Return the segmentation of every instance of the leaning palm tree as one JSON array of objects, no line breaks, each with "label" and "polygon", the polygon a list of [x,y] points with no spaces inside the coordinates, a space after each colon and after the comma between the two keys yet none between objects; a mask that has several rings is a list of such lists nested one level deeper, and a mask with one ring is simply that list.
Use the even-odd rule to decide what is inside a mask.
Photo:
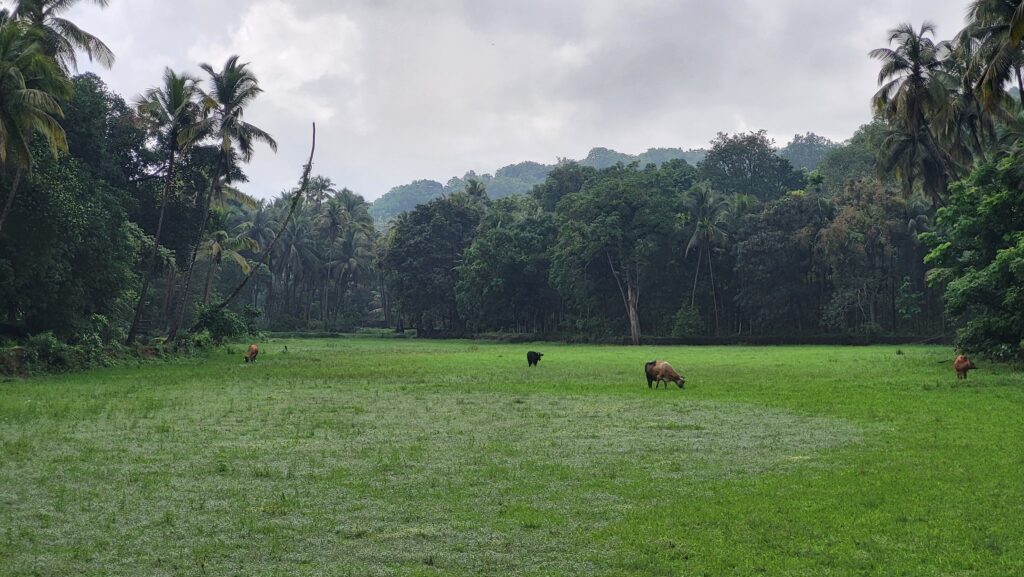
[{"label": "leaning palm tree", "polygon": [[210,78],[212,89],[204,98],[208,115],[191,132],[196,135],[209,135],[219,146],[210,181],[210,187],[205,197],[201,223],[184,280],[177,312],[168,335],[168,340],[173,342],[182,323],[188,306],[190,284],[200,242],[204,238],[212,200],[228,182],[236,161],[249,162],[253,157],[256,143],[263,142],[276,152],[278,144],[268,133],[244,120],[245,111],[262,91],[256,77],[248,68],[248,63],[238,63],[238,56],[231,56],[219,72],[207,64],[200,65]]},{"label": "leaning palm tree", "polygon": [[[57,61],[62,70],[69,74],[78,70],[76,52],[80,51],[85,53],[91,61],[95,61],[107,68],[111,67],[115,59],[113,52],[99,39],[61,16],[77,4],[79,0],[17,0],[12,11],[13,18],[29,23],[41,32],[46,53]],[[109,0],[86,0],[103,8],[108,5]]]},{"label": "leaning palm tree", "polygon": [[31,142],[35,133],[45,138],[53,154],[67,150],[66,135],[58,120],[64,117],[58,99],[70,96],[71,84],[52,59],[46,55],[37,32],[26,24],[11,19],[6,11],[0,11],[0,166],[5,174],[14,170],[0,217],[0,232],[11,210],[25,171],[32,168]]},{"label": "leaning palm tree", "polygon": [[167,202],[171,195],[175,179],[176,162],[180,153],[188,150],[194,142],[195,133],[192,129],[201,117],[199,81],[193,76],[177,73],[168,67],[164,73],[162,85],[150,89],[136,100],[140,118],[146,123],[158,146],[166,155],[166,170],[157,226],[150,256],[150,269],[143,281],[133,320],[125,342],[131,343],[136,336],[149,286],[158,264],[157,254],[161,238]]},{"label": "leaning palm tree", "polygon": [[888,147],[889,165],[899,164],[912,169],[903,171],[905,193],[909,195],[917,179],[922,177],[924,191],[937,203],[942,203],[951,176],[955,176],[956,167],[949,156],[939,145],[929,118],[944,106],[943,100],[948,97],[943,74],[950,48],[947,42],[933,42],[935,26],[926,22],[918,29],[905,23],[890,31],[889,42],[895,48],[882,48],[871,51],[870,56],[883,62],[878,77],[879,88],[872,100],[874,111],[905,137],[896,145]]}]

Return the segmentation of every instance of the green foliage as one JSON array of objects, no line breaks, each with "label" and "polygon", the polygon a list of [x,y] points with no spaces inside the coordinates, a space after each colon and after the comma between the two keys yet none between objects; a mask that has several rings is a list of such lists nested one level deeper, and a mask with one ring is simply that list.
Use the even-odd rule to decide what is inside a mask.
[{"label": "green foliage", "polygon": [[220,309],[216,307],[208,307],[201,310],[198,316],[198,321],[196,327],[197,332],[206,332],[215,344],[221,344],[227,341],[235,340],[250,333],[246,317],[227,309]]},{"label": "green foliage", "polygon": [[803,174],[792,166],[789,161],[777,155],[772,142],[765,130],[761,131],[731,135],[719,133],[703,161],[698,166],[701,180],[707,180],[714,189],[728,195],[739,194],[752,196],[762,201],[775,199],[789,191],[804,188],[805,182]]},{"label": "green foliage", "polygon": [[796,134],[790,142],[777,153],[782,158],[788,160],[793,167],[809,171],[814,171],[831,151],[837,148],[837,145],[828,139],[811,132],[802,135]]},{"label": "green foliage", "polygon": [[705,334],[706,328],[703,318],[699,310],[695,307],[685,303],[678,311],[673,320],[672,337],[686,337]]},{"label": "green foliage", "polygon": [[403,212],[410,211],[423,204],[440,197],[443,193],[444,187],[441,183],[430,180],[419,180],[412,183],[395,187],[373,203],[369,210],[370,214],[379,222],[384,222]]},{"label": "green foliage", "polygon": [[762,210],[744,219],[735,247],[737,285],[736,302],[742,309],[752,328],[764,329],[771,326],[774,331],[800,332],[812,330],[818,326],[822,304],[824,274],[816,268],[815,249],[820,233],[834,218],[835,209],[831,202],[815,194],[795,195],[791,194],[766,204]]},{"label": "green foliage", "polygon": [[878,160],[887,132],[886,123],[876,120],[860,127],[850,140],[828,152],[822,160],[817,170],[823,179],[823,185],[830,194],[837,194],[850,183],[861,179],[878,177]]},{"label": "green foliage", "polygon": [[32,138],[37,133],[44,138],[53,153],[67,150],[66,132],[57,121],[64,116],[59,100],[71,94],[71,84],[56,64],[47,54],[46,43],[39,30],[23,21],[9,18],[5,10],[0,16],[0,129],[0,166],[7,168],[13,166],[28,168],[33,161]]},{"label": "green foliage", "polygon": [[558,236],[553,214],[541,212],[533,200],[520,197],[510,197],[498,201],[489,209],[473,242],[466,252],[456,288],[459,313],[472,331],[520,331],[543,332],[554,327],[559,303],[558,294],[549,285],[550,258],[548,252]]},{"label": "green foliage", "polygon": [[402,317],[406,319],[423,335],[438,333],[460,333],[464,327],[456,305],[456,290],[464,253],[471,243],[483,210],[479,200],[464,194],[432,201],[400,217],[390,232],[382,262],[388,291]]},{"label": "green foliage", "polygon": [[23,193],[16,200],[4,237],[0,241],[0,261],[18,272],[0,285],[0,309],[10,313],[32,333],[52,330],[62,337],[69,337],[95,313],[112,318],[124,318],[129,297],[138,280],[134,268],[139,258],[142,234],[138,227],[129,221],[125,207],[130,202],[127,192],[94,179],[79,161],[66,156],[56,160],[37,147],[36,169],[26,180]]},{"label": "green foliage", "polygon": [[925,260],[932,267],[928,277],[934,285],[946,285],[945,300],[947,313],[960,321],[957,345],[966,352],[983,352],[1002,357],[1024,358],[1024,272],[1024,192],[1015,173],[1015,164],[1008,158],[997,164],[990,163],[981,166],[967,179],[953,186],[948,205],[938,210],[934,232],[922,234],[922,239],[931,249]]},{"label": "green foliage", "polygon": [[597,170],[574,162],[567,162],[558,165],[550,172],[544,182],[533,188],[530,195],[537,200],[545,211],[554,212],[560,200],[567,195],[579,192],[588,181],[597,175]]},{"label": "green foliage", "polygon": [[671,242],[676,223],[673,216],[679,211],[679,196],[673,179],[662,178],[664,174],[651,164],[642,171],[634,165],[618,166],[602,171],[578,192],[567,195],[557,205],[558,240],[553,250],[551,280],[563,297],[575,303],[577,307],[606,306],[620,297],[635,345],[640,341],[639,303],[643,285],[660,281],[663,273],[656,264]]}]

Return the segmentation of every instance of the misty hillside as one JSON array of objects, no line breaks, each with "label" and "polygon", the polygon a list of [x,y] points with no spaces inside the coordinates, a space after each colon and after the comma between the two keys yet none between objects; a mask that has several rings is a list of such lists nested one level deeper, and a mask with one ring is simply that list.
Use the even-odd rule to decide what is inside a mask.
[{"label": "misty hillside", "polygon": [[[534,186],[543,183],[553,166],[527,161],[499,168],[494,174],[480,174],[470,171],[461,177],[453,177],[444,184],[431,180],[418,180],[408,184],[397,186],[371,204],[370,213],[377,222],[384,222],[399,214],[436,198],[463,190],[469,180],[477,180],[484,184],[489,197],[493,199],[529,192]],[[702,149],[688,150],[677,148],[652,148],[638,155],[631,155],[599,147],[591,150],[586,158],[578,161],[582,165],[603,169],[620,162],[627,164],[636,161],[643,165],[650,163],[659,165],[670,160],[683,159],[694,165],[704,158],[706,151]]]}]

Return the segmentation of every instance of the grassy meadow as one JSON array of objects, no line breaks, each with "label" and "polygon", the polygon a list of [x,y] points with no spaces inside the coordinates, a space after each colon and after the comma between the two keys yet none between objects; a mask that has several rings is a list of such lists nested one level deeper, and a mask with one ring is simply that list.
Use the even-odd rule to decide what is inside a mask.
[{"label": "grassy meadow", "polygon": [[[0,574],[6,576],[363,575],[754,575],[1003,576],[1024,574],[1024,373],[985,363],[964,382],[955,381],[946,347],[624,347],[545,344],[526,345],[374,339],[265,341],[258,364],[243,364],[241,344],[203,358],[61,376],[0,382]],[[686,388],[647,389],[642,363],[653,358],[669,360],[687,379]],[[524,353],[531,348],[546,353],[538,368],[528,368]]]}]

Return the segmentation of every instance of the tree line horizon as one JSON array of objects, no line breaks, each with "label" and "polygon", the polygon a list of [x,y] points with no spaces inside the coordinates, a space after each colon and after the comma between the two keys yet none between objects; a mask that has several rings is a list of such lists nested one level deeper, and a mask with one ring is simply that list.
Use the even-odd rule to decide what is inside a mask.
[{"label": "tree line horizon", "polygon": [[[306,166],[295,187],[268,201],[257,201],[237,189],[246,180],[245,165],[277,147],[273,136],[245,121],[245,112],[262,92],[256,72],[238,56],[188,72],[166,69],[161,83],[126,102],[94,74],[76,74],[76,53],[111,66],[115,57],[103,43],[61,16],[76,2],[23,0],[0,14],[0,118],[3,212],[0,216],[0,325],[9,345],[45,332],[69,343],[177,342],[204,333],[230,339],[257,330],[304,332],[347,331],[361,327],[414,328],[420,336],[466,336],[494,333],[589,340],[761,336],[936,337],[955,331],[958,349],[1003,358],[1024,358],[1024,117],[1019,95],[1024,92],[1024,22],[1015,10],[1022,2],[982,0],[970,3],[967,26],[950,41],[937,40],[934,26],[901,24],[889,31],[888,46],[870,52],[881,68],[869,119],[847,142],[835,143],[811,133],[797,136],[781,153],[764,131],[718,135],[705,150],[652,149],[635,160],[601,148],[599,158],[545,165],[525,162],[476,179],[474,172],[428,191],[411,190],[397,205],[435,194],[383,221],[363,197]],[[694,164],[680,154],[701,154]]]}]

